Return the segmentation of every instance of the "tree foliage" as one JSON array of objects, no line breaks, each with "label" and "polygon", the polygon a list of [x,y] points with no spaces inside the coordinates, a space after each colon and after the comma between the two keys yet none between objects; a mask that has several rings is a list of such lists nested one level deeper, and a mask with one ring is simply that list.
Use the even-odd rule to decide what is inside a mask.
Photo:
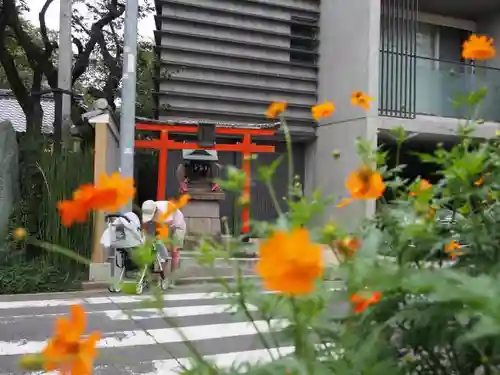
[{"label": "tree foliage", "polygon": [[[116,7],[123,14],[119,17],[111,19],[107,25],[103,27],[99,35],[87,69],[78,80],[88,89],[87,93],[94,98],[105,98],[114,109],[116,99],[120,92],[124,46],[123,47],[124,23],[123,13],[125,9],[124,4],[107,0],[90,1],[86,0],[77,0],[73,2],[75,11],[73,15],[73,31],[75,35],[75,44],[79,52],[85,50],[82,41],[92,38],[92,28],[106,17],[110,8]],[[140,98],[144,98],[148,103],[151,99],[144,95],[152,96],[152,84],[153,44],[147,41],[139,40],[138,45],[137,68],[137,76],[139,88],[137,92]],[[144,0],[140,2],[138,18],[142,19],[154,10],[148,0]],[[151,116],[151,112],[146,115]]]},{"label": "tree foliage", "polygon": [[[39,27],[33,26],[22,17],[28,9],[24,0],[2,0],[0,18],[0,65],[3,71],[0,75],[0,84],[10,87],[26,116],[28,124],[28,131],[40,132],[42,113],[39,96],[31,94],[41,91],[45,86],[57,90],[57,77],[58,73],[57,60],[58,43],[56,34],[48,29],[46,19],[47,10],[52,4],[54,0],[46,0],[39,14]],[[112,108],[119,91],[122,73],[123,40],[125,1],[113,0],[78,0],[73,2],[74,10],[72,19],[73,43],[75,52],[72,70],[72,83],[74,88],[82,90],[92,98],[106,98]],[[148,48],[145,54],[140,53],[140,60],[152,64],[151,43],[141,42],[140,46]],[[152,9],[147,0],[143,0],[140,4],[139,19],[145,17]],[[142,93],[151,94],[150,90],[141,90]]]},{"label": "tree foliage", "polygon": [[[43,196],[44,177],[39,168],[41,157],[44,147],[43,140],[40,136],[43,116],[40,93],[44,89],[58,89],[58,65],[57,56],[59,48],[57,34],[47,27],[46,13],[54,0],[43,0],[42,7],[38,17],[39,25],[34,25],[25,20],[25,14],[29,10],[24,0],[0,0],[0,84],[10,89],[17,100],[26,117],[26,132],[19,135],[19,156],[21,189],[20,194],[21,198],[13,218],[17,225],[25,227],[30,234],[37,235],[39,228],[37,220],[37,209]],[[90,100],[97,97],[105,98],[112,108],[120,88],[122,72],[124,15],[126,0],[77,0],[73,2],[72,32],[74,52],[71,78],[74,92],[84,94]],[[144,82],[151,73],[152,56],[151,44],[141,43],[149,48],[145,54],[140,54],[141,67],[147,67],[148,72],[144,75],[139,72],[140,82]],[[141,88],[140,94],[146,101],[145,110],[151,110],[152,81],[147,88]],[[140,0],[139,19],[152,10],[147,0]],[[82,110],[80,101],[73,101],[73,108],[77,114]],[[152,113],[139,113],[150,117]],[[35,256],[38,252],[34,248],[32,252]]]}]

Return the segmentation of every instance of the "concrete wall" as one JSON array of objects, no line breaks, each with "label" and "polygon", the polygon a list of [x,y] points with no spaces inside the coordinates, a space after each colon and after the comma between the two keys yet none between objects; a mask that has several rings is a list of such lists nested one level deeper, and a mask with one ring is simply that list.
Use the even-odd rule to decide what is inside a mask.
[{"label": "concrete wall", "polygon": [[[456,118],[447,118],[435,116],[427,116],[419,115],[414,119],[404,119],[381,117],[378,123],[379,129],[391,129],[397,126],[403,126],[408,132],[417,133],[436,134],[436,136],[445,135],[456,135],[460,125],[464,122]],[[492,122],[486,122],[477,126],[475,131],[472,135],[479,138],[490,138],[496,136],[496,131],[500,129],[500,123]]]},{"label": "concrete wall", "polygon": [[[308,24],[317,25],[319,0],[268,0],[259,2],[235,0],[185,0],[181,1],[157,0],[157,5],[161,10],[157,17],[157,28],[156,39],[163,67],[170,71],[182,70],[169,80],[165,79],[165,71],[161,72],[158,84],[160,109],[168,105],[169,111],[160,115],[160,119],[197,119],[248,123],[265,121],[264,113],[269,103],[275,100],[285,100],[289,102],[288,116],[292,126],[312,128],[313,122],[310,117],[310,108],[316,101],[316,89],[317,69],[314,52],[304,52],[301,56],[309,57],[311,61],[298,61],[293,57],[295,48],[292,44],[292,29],[297,25]],[[296,16],[308,19],[303,21],[291,20]]]},{"label": "concrete wall", "polygon": [[[307,152],[306,177],[306,192],[320,189],[324,195],[346,196],[344,182],[349,173],[360,166],[360,161],[356,153],[355,142],[357,137],[371,140],[376,146],[377,114],[378,105],[376,101],[368,113],[358,108],[353,108],[350,104],[350,96],[352,92],[361,90],[376,98],[378,92],[380,5],[379,1],[353,0],[330,0],[321,2],[320,40],[327,41],[320,44],[318,91],[319,101],[330,100],[336,104],[337,110],[333,116],[320,122],[317,132],[317,140],[309,145]],[[327,210],[322,220],[341,220],[343,225],[353,228],[359,220],[373,213],[375,206],[374,202],[357,202],[341,209],[333,207]],[[332,160],[332,150],[339,150],[342,157],[338,160]]]}]

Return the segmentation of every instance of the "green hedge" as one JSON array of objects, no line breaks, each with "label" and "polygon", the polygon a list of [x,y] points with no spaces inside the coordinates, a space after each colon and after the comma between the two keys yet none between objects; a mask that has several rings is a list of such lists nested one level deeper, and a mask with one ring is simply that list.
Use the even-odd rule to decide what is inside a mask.
[{"label": "green hedge", "polygon": [[[83,257],[90,258],[92,243],[92,219],[83,224],[76,224],[69,228],[62,226],[57,209],[57,202],[64,199],[70,199],[73,191],[81,184],[93,183],[93,154],[91,150],[80,152],[72,152],[68,150],[61,150],[56,154],[48,151],[43,153],[40,168],[43,173],[45,185],[43,199],[39,207],[38,215],[39,227],[39,238],[44,241],[69,248],[73,250]],[[85,266],[77,264],[66,257],[51,253],[45,253],[43,257],[44,263],[65,271],[72,276],[80,275]]]},{"label": "green hedge", "polygon": [[[93,153],[91,149],[81,152],[74,152],[67,150],[52,152],[50,148],[46,146],[38,165],[38,169],[43,176],[43,189],[42,198],[35,212],[38,222],[36,235],[41,240],[72,249],[83,257],[90,258],[92,243],[92,220],[67,228],[61,225],[56,206],[58,201],[70,198],[75,188],[82,184],[93,182]],[[35,255],[31,252],[27,255],[26,250],[22,244],[7,241],[0,252],[0,294],[47,292],[73,290],[78,287],[79,281],[86,277],[88,272],[85,266],[77,263],[69,258],[40,249]],[[22,225],[29,206],[25,201],[18,202],[12,217],[10,226],[11,230]],[[20,181],[25,184],[30,182]]]}]

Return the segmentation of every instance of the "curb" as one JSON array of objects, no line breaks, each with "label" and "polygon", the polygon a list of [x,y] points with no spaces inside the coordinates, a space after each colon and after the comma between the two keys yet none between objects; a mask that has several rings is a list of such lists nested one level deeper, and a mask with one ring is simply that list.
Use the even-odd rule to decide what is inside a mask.
[{"label": "curb", "polygon": [[[182,278],[175,280],[175,285],[182,285],[205,284],[212,284],[217,283],[218,280],[232,281],[236,279],[232,276],[225,276],[223,277],[196,277]],[[107,291],[110,284],[106,282],[82,282],[82,291],[96,291],[103,290]],[[258,276],[252,275],[247,275],[242,277],[243,279],[250,280],[254,279],[259,280]]]}]

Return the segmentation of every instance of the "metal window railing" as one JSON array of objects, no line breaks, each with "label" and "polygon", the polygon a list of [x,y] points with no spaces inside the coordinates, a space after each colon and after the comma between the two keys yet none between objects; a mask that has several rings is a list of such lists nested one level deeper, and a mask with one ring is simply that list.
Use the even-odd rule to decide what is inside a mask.
[{"label": "metal window railing", "polygon": [[[412,84],[405,87],[390,74],[386,75],[381,64],[379,77],[381,101],[379,111],[380,115],[407,118],[412,118],[407,114],[418,114],[457,118],[467,118],[473,116],[489,121],[500,121],[500,109],[498,105],[498,98],[500,94],[500,69],[492,67],[480,66],[469,63],[449,61],[418,56],[409,56],[387,51],[381,51],[381,59],[389,65],[394,65],[398,64],[404,67],[409,64],[414,64],[414,80]],[[478,108],[474,113],[466,98],[471,92],[484,87],[488,92]],[[409,108],[407,97],[412,97]]]}]

